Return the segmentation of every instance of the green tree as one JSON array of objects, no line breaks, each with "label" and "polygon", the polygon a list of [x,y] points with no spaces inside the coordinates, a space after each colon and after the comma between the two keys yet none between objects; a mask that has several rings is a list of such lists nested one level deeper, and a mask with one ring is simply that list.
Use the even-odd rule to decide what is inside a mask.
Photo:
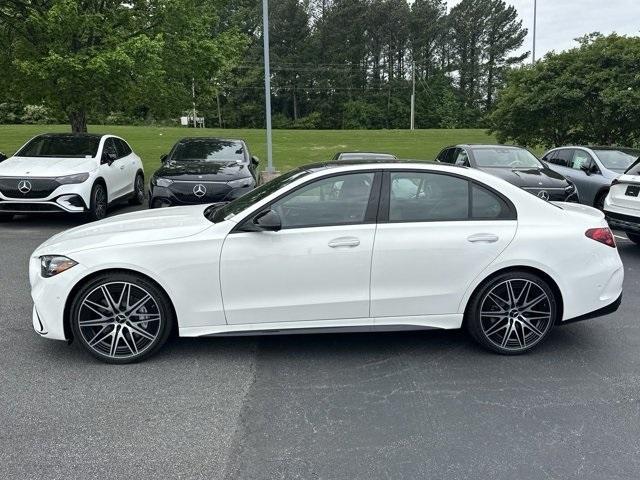
[{"label": "green tree", "polygon": [[490,116],[491,131],[495,133],[501,141],[511,140],[525,145],[557,146],[572,143],[580,144],[632,145],[640,143],[640,44],[640,38],[611,35],[606,37],[598,34],[593,34],[580,39],[580,46],[560,54],[551,53],[534,66],[516,69],[508,77],[506,87],[500,92],[495,111]]},{"label": "green tree", "polygon": [[118,0],[37,0],[26,2],[10,0],[0,8],[0,36],[11,38],[12,62],[24,101],[43,104],[57,111],[64,112],[74,132],[86,132],[88,115],[136,106],[165,117],[179,112],[188,102],[192,81],[203,86],[238,57],[245,39],[234,27],[214,35],[214,28],[217,24],[217,2],[209,0],[131,0],[125,3]]}]

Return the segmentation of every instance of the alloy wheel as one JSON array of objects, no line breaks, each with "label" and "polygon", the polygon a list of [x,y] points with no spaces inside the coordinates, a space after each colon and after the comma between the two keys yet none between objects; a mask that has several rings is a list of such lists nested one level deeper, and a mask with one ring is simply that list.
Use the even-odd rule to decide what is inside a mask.
[{"label": "alloy wheel", "polygon": [[142,203],[144,200],[144,181],[142,176],[138,175],[136,178],[136,182],[135,186],[136,190],[136,195],[139,202]]},{"label": "alloy wheel", "polygon": [[93,349],[98,354],[114,359],[123,359],[140,355],[152,347],[161,331],[163,319],[157,302],[149,292],[140,286],[129,282],[120,281],[101,284],[89,292],[82,301],[78,313],[77,323],[79,331],[89,348]]},{"label": "alloy wheel", "polygon": [[102,187],[98,187],[95,192],[95,217],[99,219],[106,217],[107,206],[106,193]]},{"label": "alloy wheel", "polygon": [[536,283],[527,279],[509,279],[494,286],[483,298],[480,307],[480,326],[486,339],[500,349],[515,352],[531,348],[543,338],[552,325],[552,303],[544,289]]}]

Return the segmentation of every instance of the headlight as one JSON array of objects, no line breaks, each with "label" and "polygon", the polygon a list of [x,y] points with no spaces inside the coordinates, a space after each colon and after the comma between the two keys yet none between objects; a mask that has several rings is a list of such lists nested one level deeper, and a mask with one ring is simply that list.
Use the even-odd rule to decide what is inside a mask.
[{"label": "headlight", "polygon": [[54,180],[62,185],[71,184],[77,184],[85,182],[89,177],[89,173],[82,173],[78,174],[58,177]]},{"label": "headlight", "polygon": [[173,180],[165,178],[160,178],[152,177],[152,184],[155,185],[162,187],[169,187],[173,182]]},{"label": "headlight", "polygon": [[78,264],[75,261],[64,256],[59,256],[53,255],[51,256],[44,256],[40,257],[41,265],[41,275],[45,278],[49,278],[65,271]]},{"label": "headlight", "polygon": [[242,188],[251,187],[253,184],[253,178],[251,177],[247,177],[245,178],[244,178],[227,182],[227,185],[231,187],[232,188]]}]

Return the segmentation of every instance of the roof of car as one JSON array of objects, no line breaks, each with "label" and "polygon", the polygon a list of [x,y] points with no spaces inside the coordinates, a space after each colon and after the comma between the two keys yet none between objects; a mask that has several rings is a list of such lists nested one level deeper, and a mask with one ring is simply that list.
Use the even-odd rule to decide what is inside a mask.
[{"label": "roof of car", "polygon": [[432,161],[408,159],[377,159],[357,160],[335,160],[310,164],[301,167],[301,169],[308,170],[318,170],[348,166],[357,166],[370,165],[375,166],[383,164],[419,164],[440,167],[446,167],[467,168],[467,167],[451,165],[448,164],[444,165],[440,163]]},{"label": "roof of car", "polygon": [[202,136],[198,136],[194,137],[184,137],[179,139],[178,142],[191,141],[198,141],[205,140],[212,141],[235,142],[244,142],[244,140],[235,138],[208,137]]},{"label": "roof of car", "polygon": [[46,133],[38,135],[40,137],[56,137],[60,138],[79,137],[97,138],[101,138],[106,135],[104,134],[81,133]]},{"label": "roof of car", "polygon": [[[516,149],[520,149],[524,148],[516,145],[489,144],[457,144],[459,145],[455,145],[455,147],[459,147],[482,148],[494,148],[499,147],[497,148]],[[446,148],[450,148],[452,147],[448,147]]]}]

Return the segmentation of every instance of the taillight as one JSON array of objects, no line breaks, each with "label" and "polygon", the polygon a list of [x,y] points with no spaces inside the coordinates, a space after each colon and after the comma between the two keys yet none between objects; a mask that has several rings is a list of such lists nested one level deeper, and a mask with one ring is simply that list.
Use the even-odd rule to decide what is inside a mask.
[{"label": "taillight", "polygon": [[608,227],[602,227],[589,229],[584,233],[587,237],[611,247],[616,249],[616,245],[614,237],[611,231]]}]

